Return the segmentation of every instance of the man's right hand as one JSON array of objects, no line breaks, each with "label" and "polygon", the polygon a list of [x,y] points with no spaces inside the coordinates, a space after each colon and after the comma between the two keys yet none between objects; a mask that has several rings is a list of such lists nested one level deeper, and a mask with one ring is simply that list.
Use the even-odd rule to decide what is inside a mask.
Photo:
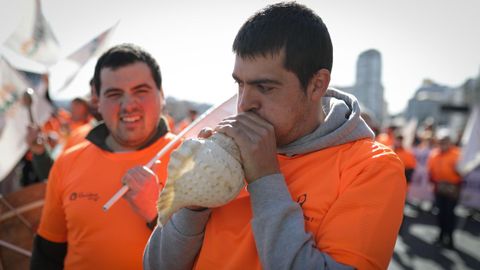
[{"label": "man's right hand", "polygon": [[128,202],[135,212],[144,218],[148,222],[152,221],[157,214],[156,205],[160,190],[158,177],[154,171],[154,168],[161,162],[157,161],[151,169],[145,166],[137,166],[129,169],[122,179],[122,184],[128,186],[129,188],[128,192],[123,196]]}]

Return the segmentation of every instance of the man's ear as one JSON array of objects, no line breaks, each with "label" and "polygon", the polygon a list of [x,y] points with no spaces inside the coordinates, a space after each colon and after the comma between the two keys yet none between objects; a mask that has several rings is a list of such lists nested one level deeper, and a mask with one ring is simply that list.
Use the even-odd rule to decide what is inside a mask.
[{"label": "man's ear", "polygon": [[319,69],[314,75],[310,81],[308,89],[310,89],[309,93],[312,99],[312,100],[316,101],[321,99],[325,94],[325,93],[328,88],[330,81],[330,73],[331,72],[326,69]]}]

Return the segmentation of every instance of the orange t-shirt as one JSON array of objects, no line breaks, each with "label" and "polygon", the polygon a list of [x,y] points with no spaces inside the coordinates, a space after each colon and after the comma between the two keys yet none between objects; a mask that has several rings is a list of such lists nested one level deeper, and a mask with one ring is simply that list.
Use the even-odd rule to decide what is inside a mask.
[{"label": "orange t-shirt", "polygon": [[456,165],[459,159],[460,154],[460,150],[456,147],[451,147],[447,152],[443,153],[437,148],[433,150],[430,154],[427,164],[431,179],[436,182],[441,181],[447,181],[454,184],[457,184],[461,182],[461,176],[457,173],[456,169]]},{"label": "orange t-shirt", "polygon": [[[115,153],[104,151],[87,141],[68,149],[53,165],[47,184],[46,198],[38,231],[39,235],[52,242],[67,242],[68,246],[64,269],[142,269],[142,257],[144,248],[151,232],[143,218],[134,212],[126,200],[121,199],[106,212],[102,211],[102,206],[120,189],[122,176],[133,166],[145,164],[170,141],[174,138],[173,134],[168,133],[155,143],[144,149],[135,152]],[[166,153],[156,169],[162,188],[166,180],[166,170],[170,153]]]},{"label": "orange t-shirt", "polygon": [[[52,116],[42,127],[42,132],[46,134],[55,133],[58,135],[58,139],[62,142],[59,143],[65,143],[64,150],[78,143],[83,141],[83,139],[86,135],[90,131],[92,127],[91,122],[91,117],[86,121],[73,121],[69,118],[64,118],[67,116],[58,117]],[[74,135],[76,138],[72,140],[71,139]],[[63,121],[63,126],[61,125]],[[53,147],[55,145],[50,145]],[[68,147],[65,146],[68,144]]]},{"label": "orange t-shirt", "polygon": [[[44,134],[48,137],[56,138],[58,140],[62,138],[60,138],[61,132],[61,125],[60,121],[57,117],[53,116],[51,116],[44,124],[41,129],[42,133]],[[59,141],[55,141],[49,140],[49,146],[53,148],[54,147],[55,147],[58,142]]]},{"label": "orange t-shirt", "polygon": [[394,140],[393,136],[388,134],[389,133],[381,133],[376,137],[376,141],[382,144],[391,148],[394,144]]},{"label": "orange t-shirt", "polygon": [[406,169],[414,169],[416,166],[416,160],[414,154],[410,151],[407,150],[403,148],[397,148],[396,147],[395,152],[403,163]]},{"label": "orange t-shirt", "polygon": [[90,124],[91,118],[90,116],[88,119],[76,121],[70,121],[69,126],[70,131],[69,135],[72,135],[74,131],[75,131],[79,128],[82,127],[87,124],[88,125]]},{"label": "orange t-shirt", "polygon": [[68,138],[67,138],[64,146],[63,147],[63,151],[64,151],[75,145],[76,145],[84,141],[87,135],[92,129],[93,128],[92,123],[91,124],[90,122],[78,127],[74,130],[72,132]]},{"label": "orange t-shirt", "polygon": [[[311,153],[290,157],[279,155],[280,169],[285,178],[292,199],[300,204],[303,210],[306,231],[312,234],[319,250],[328,254],[338,262],[360,269],[387,269],[402,219],[406,188],[406,183],[403,165],[393,151],[368,139],[358,141],[337,146]],[[195,269],[262,269],[256,248],[253,234],[250,224],[253,216],[248,192],[243,190],[235,200],[224,206],[213,209],[205,230],[205,234],[202,247],[196,261]]]},{"label": "orange t-shirt", "polygon": [[59,120],[54,116],[51,116],[44,124],[42,127],[42,132],[49,134],[50,132],[54,132],[59,133],[61,125]]}]

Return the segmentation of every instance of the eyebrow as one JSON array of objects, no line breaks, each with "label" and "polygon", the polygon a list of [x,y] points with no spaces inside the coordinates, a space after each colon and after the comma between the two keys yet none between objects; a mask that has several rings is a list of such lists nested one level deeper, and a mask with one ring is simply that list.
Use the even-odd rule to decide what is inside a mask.
[{"label": "eyebrow", "polygon": [[103,91],[103,95],[105,95],[111,92],[119,92],[123,91],[122,89],[118,88],[108,88]]},{"label": "eyebrow", "polygon": [[141,84],[140,84],[134,87],[133,88],[133,89],[146,88],[152,89],[152,88],[149,84],[145,83]]},{"label": "eyebrow", "polygon": [[[279,81],[265,78],[260,78],[262,79],[256,79],[248,81],[246,83],[251,85],[260,84],[268,84],[281,85],[283,84]],[[232,74],[233,79],[238,82],[239,82],[243,81],[241,80],[234,74]]]},{"label": "eyebrow", "polygon": [[[140,84],[133,87],[132,89],[137,90],[135,89],[145,88],[152,89],[152,88],[149,84],[145,83],[141,84]],[[110,92],[123,91],[123,90],[124,89],[118,88],[112,87],[114,88],[109,88],[103,91],[103,94],[106,94]]]}]

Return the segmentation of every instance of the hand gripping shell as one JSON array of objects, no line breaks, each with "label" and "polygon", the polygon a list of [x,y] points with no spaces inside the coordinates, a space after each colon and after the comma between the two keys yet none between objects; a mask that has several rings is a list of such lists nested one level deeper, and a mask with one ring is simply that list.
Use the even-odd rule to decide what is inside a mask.
[{"label": "hand gripping shell", "polygon": [[168,166],[168,176],[165,187],[160,194],[157,206],[159,225],[164,226],[174,212],[181,208],[188,206],[198,206],[210,208],[218,207],[228,203],[235,198],[244,186],[244,175],[241,163],[240,153],[237,145],[232,139],[220,133],[216,133],[207,139],[191,139],[185,140],[181,146],[171,154]]}]

